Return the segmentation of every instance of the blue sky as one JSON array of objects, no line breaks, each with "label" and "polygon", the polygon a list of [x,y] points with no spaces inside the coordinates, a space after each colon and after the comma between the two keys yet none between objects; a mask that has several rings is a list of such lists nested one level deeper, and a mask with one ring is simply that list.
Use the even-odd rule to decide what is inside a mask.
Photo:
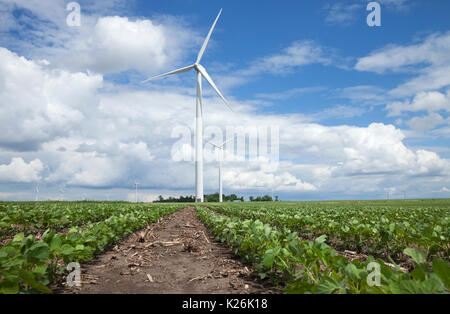
[{"label": "blue sky", "polygon": [[[205,36],[221,7],[223,11],[202,62],[236,111],[230,114],[205,82],[205,127],[224,129],[230,125],[279,126],[279,167],[269,171],[265,160],[225,163],[224,192],[258,196],[273,191],[284,200],[384,198],[389,191],[395,197],[450,197],[450,13],[448,1],[381,0],[381,27],[369,27],[366,22],[368,1],[141,1],[81,1],[81,27],[69,27],[66,22],[68,1],[1,1],[0,50],[0,101],[2,135],[0,139],[0,199],[34,199],[37,184],[42,199],[118,198],[133,199],[132,183],[137,179],[142,185],[141,200],[151,200],[160,195],[193,195],[193,162],[175,162],[173,130],[179,125],[192,129],[194,114],[194,75],[189,73],[144,85],[139,82],[150,76],[192,64]],[[215,161],[205,163],[205,192],[217,191],[217,169]]]}]

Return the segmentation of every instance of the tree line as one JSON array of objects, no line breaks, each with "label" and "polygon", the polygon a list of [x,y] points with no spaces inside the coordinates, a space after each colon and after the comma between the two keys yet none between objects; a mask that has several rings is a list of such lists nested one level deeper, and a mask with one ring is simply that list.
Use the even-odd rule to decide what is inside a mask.
[{"label": "tree line", "polygon": [[[153,201],[155,203],[186,203],[195,202],[195,196],[187,196],[171,197],[165,198],[160,195],[157,200]],[[269,194],[264,196],[257,196],[259,197],[250,196],[249,199],[250,202],[265,202],[280,201],[276,195],[274,200]],[[223,194],[223,202],[233,202],[238,201],[243,202],[245,201],[243,196],[239,197],[235,194],[227,195]],[[212,194],[204,194],[204,202],[219,202],[219,193]]]}]

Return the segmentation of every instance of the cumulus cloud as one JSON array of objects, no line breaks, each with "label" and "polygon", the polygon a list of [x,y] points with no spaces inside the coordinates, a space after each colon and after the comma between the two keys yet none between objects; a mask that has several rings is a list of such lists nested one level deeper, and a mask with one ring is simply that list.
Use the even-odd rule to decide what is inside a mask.
[{"label": "cumulus cloud", "polygon": [[69,134],[71,129],[81,121],[90,111],[91,105],[95,104],[96,90],[102,86],[103,80],[101,76],[85,73],[73,73],[62,70],[49,70],[37,63],[19,56],[0,46],[0,104],[0,146],[8,149],[25,150],[37,149],[40,144],[56,136],[63,136]]},{"label": "cumulus cloud", "polygon": [[71,69],[88,69],[101,73],[110,73],[135,70],[147,73],[155,73],[170,64],[179,62],[183,51],[188,51],[196,41],[192,32],[187,28],[182,28],[169,20],[164,24],[147,19],[130,20],[128,17],[110,16],[99,18],[92,30],[88,34],[84,34],[69,42],[67,46],[72,48],[67,53],[55,58],[58,65],[67,66]]},{"label": "cumulus cloud", "polygon": [[[66,18],[69,13],[66,9],[67,2],[63,0],[50,0],[45,2],[34,0],[0,0],[1,6],[0,16],[2,20],[11,20],[15,23],[8,23],[1,29],[0,44],[5,47],[31,55],[42,54],[50,55],[56,51],[60,51],[64,46],[64,44],[79,33],[80,28],[76,27],[68,27],[66,23]],[[88,2],[84,1],[79,1],[82,6],[82,25],[90,24],[91,16],[86,13],[88,12],[83,10],[90,6]],[[97,8],[104,12],[103,8],[110,1],[98,0],[97,3]],[[15,36],[18,33],[24,35],[20,37]]]},{"label": "cumulus cloud", "polygon": [[303,181],[288,172],[281,172],[280,174],[268,173],[261,170],[257,171],[244,171],[241,169],[230,169],[228,168],[224,174],[223,179],[225,185],[237,190],[259,189],[268,190],[301,192],[306,191],[314,191],[318,189],[315,186],[309,183]]},{"label": "cumulus cloud", "polygon": [[[187,191],[194,183],[194,162],[175,162],[171,157],[171,149],[178,139],[172,137],[175,126],[189,127],[192,137],[194,133],[194,96],[183,89],[162,89],[152,84],[147,92],[123,88],[102,91],[102,76],[51,69],[2,49],[4,63],[0,63],[0,69],[10,72],[8,84],[2,83],[1,97],[9,96],[9,106],[2,106],[2,117],[14,117],[14,121],[20,121],[14,132],[17,137],[17,145],[23,141],[37,142],[41,144],[35,151],[28,149],[27,154],[45,162],[49,170],[42,178],[49,184],[65,183],[71,186],[104,188],[113,187],[130,187],[134,180],[140,180],[142,188]],[[426,150],[413,151],[405,146],[403,132],[391,125],[375,123],[365,127],[343,126],[326,126],[306,122],[302,115],[259,114],[254,105],[233,100],[234,113],[227,113],[230,119],[223,119],[224,108],[219,98],[204,96],[205,133],[210,125],[225,131],[229,126],[238,127],[243,125],[263,127],[280,126],[280,155],[284,159],[274,171],[263,158],[256,162],[248,162],[244,156],[224,165],[224,183],[229,190],[251,189],[283,191],[287,193],[313,193],[339,189],[344,193],[356,181],[366,182],[373,191],[383,185],[383,180],[366,179],[384,174],[385,178],[412,177],[436,177],[445,178],[449,170],[448,161]],[[205,165],[205,189],[211,191],[217,190],[217,163],[208,161]],[[20,81],[13,76],[15,67],[23,71],[24,83],[31,87],[24,93],[20,87]],[[11,124],[5,120],[3,133],[8,132]],[[42,137],[37,130],[48,130]],[[193,140],[187,146],[192,151]],[[3,146],[9,143],[3,137]],[[70,81],[72,88],[65,87]]]},{"label": "cumulus cloud", "polygon": [[9,164],[5,165],[0,165],[0,181],[7,182],[24,182],[26,183],[38,181],[41,179],[40,173],[43,171],[44,167],[43,163],[38,159],[33,160],[27,163],[20,157],[14,157]]},{"label": "cumulus cloud", "polygon": [[[11,2],[6,2],[0,14],[4,19],[19,22],[4,28],[0,42],[3,46],[43,59],[48,59],[50,67],[75,71],[84,71],[88,70],[103,74],[134,70],[146,73],[155,73],[170,64],[179,63],[183,59],[185,51],[191,51],[192,46],[198,43],[199,37],[180,19],[168,16],[156,16],[150,19],[131,18],[113,15],[127,6],[126,2],[122,0],[108,1],[81,1],[81,27],[70,27],[66,25],[66,18],[69,13],[66,9],[67,2],[63,0],[56,0],[44,2],[15,0]],[[15,32],[26,33],[23,39],[14,37]]]}]

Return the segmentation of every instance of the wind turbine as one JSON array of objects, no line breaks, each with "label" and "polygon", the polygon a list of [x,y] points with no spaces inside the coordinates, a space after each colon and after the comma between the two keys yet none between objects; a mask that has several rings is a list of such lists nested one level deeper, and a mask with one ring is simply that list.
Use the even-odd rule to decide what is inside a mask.
[{"label": "wind turbine", "polygon": [[39,184],[37,184],[35,188],[36,196],[35,195],[35,200],[36,202],[39,201]]},{"label": "wind turbine", "polygon": [[223,155],[223,149],[225,145],[229,142],[235,138],[233,138],[224,142],[220,145],[217,145],[209,141],[206,143],[213,146],[217,149],[219,150],[219,159],[218,157],[219,165],[219,201],[220,203],[223,202],[222,191],[222,182],[221,171]]},{"label": "wind turbine", "polygon": [[135,183],[135,201],[137,204],[138,200],[138,186],[139,184],[136,180]]},{"label": "wind turbine", "polygon": [[142,82],[142,84],[151,80],[182,73],[189,71],[193,69],[197,72],[197,83],[196,88],[197,92],[196,107],[196,122],[195,145],[195,162],[196,174],[195,178],[196,186],[196,202],[204,202],[203,185],[203,136],[202,103],[202,77],[206,80],[230,109],[232,112],[232,108],[229,106],[227,101],[216,86],[204,67],[200,63],[213,31],[223,9],[221,9],[210,30],[198,54],[196,62],[192,65],[157,76],[151,78]]},{"label": "wind turbine", "polygon": [[65,186],[66,188],[66,184],[63,184],[60,188],[59,190],[60,194],[60,201],[63,201],[64,199],[64,194],[66,191]]}]

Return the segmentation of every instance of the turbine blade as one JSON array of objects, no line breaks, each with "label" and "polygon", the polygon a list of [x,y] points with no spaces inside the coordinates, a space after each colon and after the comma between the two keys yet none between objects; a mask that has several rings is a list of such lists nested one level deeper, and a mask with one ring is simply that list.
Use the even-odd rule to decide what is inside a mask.
[{"label": "turbine blade", "polygon": [[222,10],[223,9],[221,9],[209,32],[203,44],[200,51],[199,52],[198,57],[196,63],[199,63],[201,60],[203,56],[205,50],[207,46],[212,33],[219,18],[221,14]]},{"label": "turbine blade", "polygon": [[222,147],[219,147],[219,146],[215,144],[210,141],[207,141],[206,144],[209,144],[215,147],[220,149]]},{"label": "turbine blade", "polygon": [[205,79],[211,86],[216,92],[228,107],[232,112],[234,110],[229,106],[228,102],[216,86],[204,67],[200,65],[198,65],[197,68],[198,70],[202,75]]},{"label": "turbine blade", "polygon": [[223,148],[227,143],[233,141],[234,140],[234,136],[233,138],[229,139],[223,143],[222,143],[221,147]]},{"label": "turbine blade", "polygon": [[183,73],[188,71],[194,68],[194,65],[193,65],[186,67],[172,71],[167,73],[152,77],[144,81],[141,82],[144,83],[145,83],[149,81],[164,77],[177,74]]}]

